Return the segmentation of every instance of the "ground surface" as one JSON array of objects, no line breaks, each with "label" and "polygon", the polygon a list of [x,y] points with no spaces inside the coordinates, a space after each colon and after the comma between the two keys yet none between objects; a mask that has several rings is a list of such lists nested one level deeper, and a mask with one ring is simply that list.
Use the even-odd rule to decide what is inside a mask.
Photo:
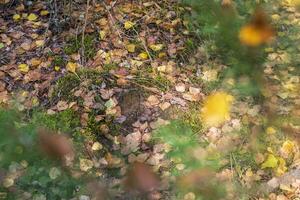
[{"label": "ground surface", "polygon": [[[220,82],[224,70],[228,67],[220,60],[211,56],[207,50],[207,43],[193,35],[188,26],[187,15],[190,9],[181,5],[176,1],[112,1],[80,3],[56,2],[49,4],[40,0],[25,4],[19,3],[6,4],[0,16],[0,103],[15,105],[18,110],[30,113],[37,111],[61,120],[58,116],[66,116],[67,128],[61,128],[59,124],[51,124],[52,128],[73,135],[80,134],[84,136],[84,144],[86,151],[80,153],[77,165],[82,173],[98,177],[109,185],[116,194],[115,199],[129,199],[133,197],[118,188],[121,183],[128,165],[137,161],[147,163],[161,176],[163,185],[160,189],[150,194],[150,199],[196,199],[193,192],[185,191],[181,197],[176,197],[170,190],[170,181],[174,183],[175,175],[171,172],[173,167],[177,173],[183,173],[186,166],[179,160],[171,160],[166,154],[169,150],[168,145],[152,140],[154,132],[161,126],[168,124],[175,118],[188,123],[200,143],[206,143],[205,147],[197,148],[198,159],[210,161],[217,158],[221,164],[216,175],[217,179],[226,185],[228,199],[264,198],[262,193],[257,193],[262,189],[267,193],[265,199],[296,199],[300,197],[299,160],[299,151],[297,142],[299,130],[297,122],[300,116],[299,79],[297,68],[299,49],[298,42],[299,12],[288,3],[275,5],[271,14],[274,26],[278,28],[278,40],[266,49],[268,56],[264,72],[267,86],[264,90],[265,101],[262,105],[250,96],[242,97],[234,90],[235,80],[225,78]],[[229,90],[235,98],[230,120],[221,126],[205,129],[201,125],[199,113],[205,97],[218,90]],[[276,112],[276,121],[285,121],[287,130],[277,129],[277,122],[266,123],[266,118]],[[261,142],[255,141],[259,137]],[[292,174],[292,178],[285,178]]]}]

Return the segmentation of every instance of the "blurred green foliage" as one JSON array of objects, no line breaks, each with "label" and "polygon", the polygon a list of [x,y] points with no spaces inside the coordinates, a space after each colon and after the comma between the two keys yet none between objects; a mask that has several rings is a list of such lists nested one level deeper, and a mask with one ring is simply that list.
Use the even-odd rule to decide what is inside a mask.
[{"label": "blurred green foliage", "polygon": [[249,22],[252,14],[258,6],[262,7],[265,6],[264,2],[259,3],[259,4],[254,1],[235,1],[233,8],[225,8],[221,5],[221,1],[209,1],[187,0],[183,0],[184,3],[192,8],[191,14],[187,15],[187,19],[190,23],[190,28],[194,34],[198,34],[200,40],[207,44],[207,41],[211,41],[208,50],[211,57],[220,59],[229,67],[226,73],[226,77],[232,77],[238,80],[245,77],[241,84],[236,84],[236,89],[243,95],[251,95],[255,96],[260,95],[260,88],[262,83],[262,79],[261,75],[263,70],[262,66],[266,59],[267,54],[264,51],[262,47],[253,48],[249,48],[241,44],[239,40],[239,32],[242,26]]},{"label": "blurred green foliage", "polygon": [[3,184],[0,187],[0,192],[7,194],[6,199],[20,199],[24,198],[25,192],[31,195],[32,199],[45,197],[47,199],[68,199],[74,197],[77,189],[81,188],[81,181],[72,177],[71,174],[61,167],[58,163],[53,160],[49,160],[40,150],[37,144],[37,128],[43,126],[55,130],[59,129],[65,131],[70,131],[76,124],[71,117],[75,117],[68,111],[52,116],[48,116],[39,112],[34,113],[33,120],[27,121],[25,120],[25,115],[14,110],[7,110],[1,109],[0,112],[0,171],[4,171],[6,175],[19,174],[15,179],[13,187],[15,188],[12,193],[11,188],[5,188]]}]

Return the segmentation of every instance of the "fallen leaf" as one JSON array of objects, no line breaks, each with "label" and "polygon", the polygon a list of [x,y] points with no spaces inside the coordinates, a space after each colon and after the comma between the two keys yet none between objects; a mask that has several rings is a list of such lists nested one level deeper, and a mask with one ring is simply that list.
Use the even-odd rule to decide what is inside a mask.
[{"label": "fallen leaf", "polygon": [[149,166],[143,163],[139,163],[137,162],[132,165],[130,170],[128,171],[126,180],[125,181],[125,185],[128,190],[137,190],[140,192],[144,193],[150,191],[151,191],[159,186],[160,182],[157,175],[153,172]]},{"label": "fallen leaf", "polygon": [[76,73],[77,64],[78,63],[68,62],[66,66],[66,68],[69,72]]},{"label": "fallen leaf", "polygon": [[32,13],[28,15],[27,19],[30,21],[36,21],[38,17],[36,14]]},{"label": "fallen leaf", "polygon": [[155,51],[159,51],[163,49],[164,45],[162,44],[154,44],[150,45],[150,47],[153,51],[157,52]]},{"label": "fallen leaf", "polygon": [[23,73],[27,73],[29,70],[29,66],[26,64],[20,64],[18,67],[19,71]]},{"label": "fallen leaf", "polygon": [[94,151],[98,151],[102,149],[103,147],[101,143],[97,142],[95,142],[92,146],[92,150]]},{"label": "fallen leaf", "polygon": [[129,51],[127,52],[134,53],[135,51],[135,45],[133,44],[128,44],[126,47],[126,49]]},{"label": "fallen leaf", "polygon": [[93,166],[93,161],[92,161],[88,159],[84,159],[80,158],[80,169],[85,172],[86,172],[92,168]]},{"label": "fallen leaf", "polygon": [[61,171],[56,167],[52,167],[49,172],[49,177],[53,180],[57,179],[61,174]]},{"label": "fallen leaf", "polygon": [[135,24],[134,23],[130,21],[126,21],[124,24],[124,28],[127,30],[132,28]]},{"label": "fallen leaf", "polygon": [[180,83],[175,86],[176,91],[181,93],[185,92],[186,87],[184,83]]},{"label": "fallen leaf", "polygon": [[36,40],[35,43],[37,47],[39,47],[43,46],[45,42],[43,41],[45,40]]},{"label": "fallen leaf", "polygon": [[158,105],[160,102],[158,98],[154,95],[152,95],[147,98],[147,102],[152,106]]},{"label": "fallen leaf", "polygon": [[40,13],[41,16],[45,16],[49,14],[49,11],[47,10],[42,10]]},{"label": "fallen leaf", "polygon": [[18,14],[14,14],[13,17],[14,20],[17,21],[22,17]]},{"label": "fallen leaf", "polygon": [[61,160],[64,164],[68,166],[73,161],[75,154],[74,155],[73,145],[72,143],[67,136],[55,133],[51,131],[41,128],[39,130],[38,128],[39,144],[40,148],[42,149],[44,153],[45,153],[52,158]]},{"label": "fallen leaf", "polygon": [[148,54],[145,52],[143,52],[139,54],[138,57],[143,60],[149,59],[148,58]]},{"label": "fallen leaf", "polygon": [[278,167],[278,159],[272,154],[268,154],[268,155],[265,161],[262,163],[261,168],[262,169],[269,168],[273,168],[273,169],[277,167]]},{"label": "fallen leaf", "polygon": [[202,118],[204,124],[209,127],[213,126],[217,126],[231,118],[230,117],[230,112],[231,104],[233,100],[233,96],[230,95],[224,92],[216,92],[207,97],[204,103],[203,107],[201,111],[201,120]]}]

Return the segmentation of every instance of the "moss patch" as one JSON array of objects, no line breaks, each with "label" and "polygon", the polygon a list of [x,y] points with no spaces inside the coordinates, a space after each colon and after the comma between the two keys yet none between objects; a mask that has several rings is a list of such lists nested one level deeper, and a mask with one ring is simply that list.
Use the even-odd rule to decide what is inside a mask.
[{"label": "moss patch", "polygon": [[82,36],[80,35],[76,37],[72,37],[67,43],[64,48],[64,52],[68,55],[75,54],[73,53],[78,53],[83,47],[84,49],[84,56],[89,59],[90,58],[94,57],[96,54],[96,47],[95,49],[96,39],[97,37],[94,35],[85,35],[83,45],[82,42]]},{"label": "moss patch", "polygon": [[80,121],[79,117],[76,112],[71,109],[67,109],[67,110],[60,112],[56,113],[53,115],[49,115],[43,112],[38,111],[34,111],[32,118],[32,124],[35,124],[40,126],[44,126],[52,130],[58,130],[64,132],[70,132],[80,125]]}]

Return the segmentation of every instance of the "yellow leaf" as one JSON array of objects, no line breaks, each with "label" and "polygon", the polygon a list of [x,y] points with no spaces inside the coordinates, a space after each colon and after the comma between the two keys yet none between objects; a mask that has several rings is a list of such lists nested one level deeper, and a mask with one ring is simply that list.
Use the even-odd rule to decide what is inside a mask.
[{"label": "yellow leaf", "polygon": [[68,62],[66,68],[67,70],[73,73],[75,73],[76,72],[77,64],[72,62]]},{"label": "yellow leaf", "polygon": [[124,24],[124,28],[127,30],[132,28],[135,24],[134,23],[130,21],[126,21]]},{"label": "yellow leaf", "polygon": [[284,157],[289,157],[295,150],[295,143],[289,140],[288,140],[284,142],[280,150],[281,150],[282,153]]},{"label": "yellow leaf", "polygon": [[268,42],[269,41],[273,38],[274,34],[274,33],[273,29],[268,21],[265,13],[261,10],[257,10],[254,14],[252,21],[248,24],[242,27],[239,33],[239,38],[241,43],[247,46],[254,47],[256,47]]},{"label": "yellow leaf", "polygon": [[54,66],[54,70],[57,71],[61,70],[60,69],[60,67],[58,66]]},{"label": "yellow leaf", "polygon": [[145,52],[143,52],[139,54],[138,57],[143,60],[149,59],[148,58],[148,54]]},{"label": "yellow leaf", "polygon": [[92,168],[93,166],[93,161],[92,161],[88,159],[84,159],[80,158],[80,169],[85,172],[86,172]]},{"label": "yellow leaf", "polygon": [[16,21],[20,19],[22,17],[18,14],[14,14],[13,17],[14,20]]},{"label": "yellow leaf", "polygon": [[162,52],[160,53],[159,53],[158,57],[161,58],[165,57],[166,55],[166,53]]},{"label": "yellow leaf", "polygon": [[8,188],[14,185],[14,179],[10,178],[5,178],[3,181],[3,187]]},{"label": "yellow leaf", "polygon": [[35,21],[38,17],[36,14],[32,13],[28,15],[27,19],[30,21]]},{"label": "yellow leaf", "polygon": [[266,130],[267,134],[271,135],[276,133],[276,130],[272,127],[268,127]]},{"label": "yellow leaf", "polygon": [[101,40],[103,40],[105,38],[106,34],[106,32],[104,31],[100,31],[99,34]]},{"label": "yellow leaf", "polygon": [[239,34],[239,38],[242,43],[249,46],[258,46],[262,44],[263,43],[262,39],[261,34],[256,28],[250,25],[243,27],[242,28]]},{"label": "yellow leaf", "polygon": [[40,65],[42,61],[40,59],[36,58],[32,58],[30,61],[31,66],[34,66],[35,67]]},{"label": "yellow leaf", "polygon": [[155,44],[157,45],[154,44],[149,46],[151,47],[150,48],[154,51],[158,51],[163,50],[161,49],[165,46],[162,44]]},{"label": "yellow leaf", "polygon": [[280,176],[284,174],[287,170],[286,163],[284,159],[282,158],[278,158],[278,163],[279,163],[278,167],[275,172],[277,176]]},{"label": "yellow leaf", "polygon": [[224,92],[217,92],[207,97],[205,101],[200,115],[204,125],[209,127],[212,126],[217,126],[231,118],[230,117],[230,112],[231,104],[234,98],[230,95]]},{"label": "yellow leaf", "polygon": [[133,53],[135,52],[135,47],[137,47],[133,44],[128,44],[126,47],[126,50],[127,48],[128,52]]},{"label": "yellow leaf", "polygon": [[44,40],[36,40],[35,43],[37,47],[40,47],[44,45]]},{"label": "yellow leaf", "polygon": [[277,167],[278,167],[278,160],[273,154],[269,154],[266,160],[262,163],[261,168],[262,169],[269,168],[273,168],[273,169]]},{"label": "yellow leaf", "polygon": [[29,71],[29,66],[26,64],[20,64],[18,67],[18,68],[21,72],[26,73]]},{"label": "yellow leaf", "polygon": [[42,10],[40,13],[41,16],[45,16],[49,14],[49,11],[47,10]]}]

